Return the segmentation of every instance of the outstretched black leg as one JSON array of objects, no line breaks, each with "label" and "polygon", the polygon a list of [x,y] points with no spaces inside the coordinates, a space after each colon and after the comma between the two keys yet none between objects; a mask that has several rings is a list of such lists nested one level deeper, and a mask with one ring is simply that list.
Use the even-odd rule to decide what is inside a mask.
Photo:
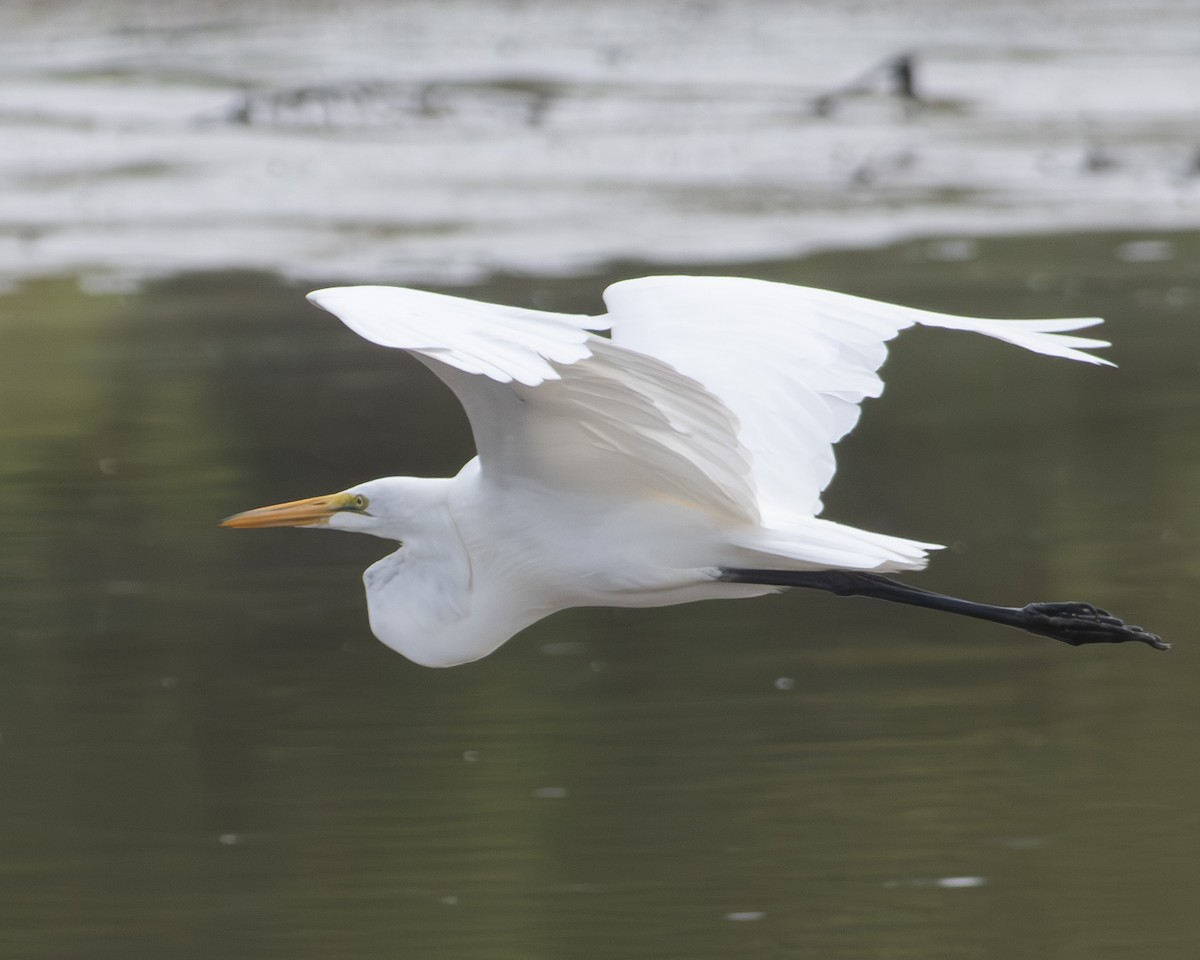
[{"label": "outstretched black leg", "polygon": [[808,572],[762,569],[720,568],[718,579],[723,581],[825,590],[840,596],[865,596],[953,613],[1007,625],[1076,646],[1092,643],[1142,642],[1162,651],[1171,648],[1156,635],[1136,626],[1126,624],[1106,611],[1090,604],[1077,602],[1032,603],[1022,607],[1005,607],[964,600],[925,590],[878,574],[848,571],[826,571]]}]

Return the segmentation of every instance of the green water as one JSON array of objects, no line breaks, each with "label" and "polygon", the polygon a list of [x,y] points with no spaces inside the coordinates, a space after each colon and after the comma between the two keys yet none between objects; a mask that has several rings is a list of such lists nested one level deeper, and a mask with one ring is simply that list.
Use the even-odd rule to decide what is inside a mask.
[{"label": "green water", "polygon": [[[1135,646],[1075,649],[984,624],[888,605],[808,594],[646,611],[573,611],[540,623],[481,663],[444,672],[418,668],[375,642],[366,627],[359,572],[387,548],[374,539],[305,531],[225,531],[214,521],[242,508],[326,492],[384,473],[449,474],[471,453],[469,432],[451,396],[417,365],[361,341],[301,300],[305,288],[254,275],[187,276],[128,296],[86,296],[69,280],[34,283],[0,299],[0,955],[27,958],[476,958],[480,960],[784,958],[1192,958],[1200,941],[1196,585],[1200,570],[1200,235],[1169,235],[1168,258],[1128,261],[1128,235],[979,240],[974,259],[949,261],[930,243],[738,268],[739,273],[804,282],[955,312],[1002,316],[1105,314],[1118,372],[1057,362],[978,338],[938,331],[905,333],[886,369],[889,388],[843,447],[827,513],[846,522],[951,545],[917,583],[994,602],[1090,599],[1177,642],[1170,655]],[[600,277],[499,279],[468,294],[553,309],[595,312],[605,282],[644,270],[628,267]]]}]

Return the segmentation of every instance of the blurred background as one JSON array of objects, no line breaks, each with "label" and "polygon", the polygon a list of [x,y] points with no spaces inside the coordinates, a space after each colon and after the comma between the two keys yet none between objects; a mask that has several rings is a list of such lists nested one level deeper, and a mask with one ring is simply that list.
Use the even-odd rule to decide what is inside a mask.
[{"label": "blurred background", "polygon": [[[1200,350],[1200,3],[1073,0],[824,4],[778,0],[347,0],[337,3],[8,0],[0,11],[0,773],[0,955],[17,957],[560,958],[1060,958],[1195,957],[1200,834],[1194,617],[1200,562]],[[388,547],[367,537],[217,530],[218,518],[251,506],[333,491],[376,475],[450,475],[473,451],[455,400],[416,363],[365,343],[302,300],[307,289],[336,282],[405,283],[529,307],[598,314],[607,282],[650,272],[731,273],[821,286],[954,313],[1009,317],[1105,315],[1117,371],[1073,365],[939,331],[902,336],[885,370],[889,390],[842,446],[826,515],[856,525],[950,545],[915,583],[992,602],[1089,599],[1178,643],[1169,655],[1131,647],[1073,649],[992,626],[861,601],[802,595],[645,611],[577,610],[541,622],[481,663],[442,672],[415,667],[370,637],[358,578]]]}]

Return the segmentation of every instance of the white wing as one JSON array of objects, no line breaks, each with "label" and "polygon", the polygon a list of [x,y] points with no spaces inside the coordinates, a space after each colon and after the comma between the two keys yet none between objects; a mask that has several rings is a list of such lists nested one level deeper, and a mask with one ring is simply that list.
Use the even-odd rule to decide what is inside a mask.
[{"label": "white wing", "polygon": [[1109,362],[1080,351],[1109,345],[1104,341],[1061,335],[1065,332],[1100,323],[1098,318],[1011,321],[962,318],[923,311],[821,290],[751,279],[666,276],[617,282],[604,291],[614,343],[659,359],[703,384],[731,410],[740,423],[739,439],[750,452],[759,508],[766,525],[784,524],[789,518],[821,512],[820,494],[836,471],[832,445],[855,426],[861,400],[881,394],[883,383],[876,373],[886,357],[886,341],[913,324],[976,331],[1036,352],[1097,364]]},{"label": "white wing", "polygon": [[324,289],[309,297],[371,342],[409,351],[428,365],[457,395],[470,420],[484,475],[503,484],[519,480],[558,489],[622,498],[664,496],[707,508],[736,520],[756,522],[758,518],[748,456],[737,437],[737,422],[728,409],[701,385],[660,360],[630,351],[587,332],[608,327],[605,318],[550,313],[489,304],[404,288],[363,286]]}]

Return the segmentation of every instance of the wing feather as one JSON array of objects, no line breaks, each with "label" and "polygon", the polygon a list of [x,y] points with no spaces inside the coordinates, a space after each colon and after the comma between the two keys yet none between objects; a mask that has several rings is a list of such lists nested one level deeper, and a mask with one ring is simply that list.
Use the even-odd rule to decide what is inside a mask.
[{"label": "wing feather", "polygon": [[757,522],[758,516],[748,454],[738,439],[736,417],[701,384],[661,360],[631,351],[588,332],[607,328],[607,319],[519,309],[401,288],[364,286],[323,289],[308,296],[314,303],[338,316],[353,330],[374,343],[411,352],[434,371],[457,395],[471,422],[483,475],[496,482],[537,484],[553,490],[616,497],[668,497],[741,521]]},{"label": "wing feather", "polygon": [[514,381],[532,386],[560,376],[552,364],[571,364],[589,356],[588,331],[607,329],[607,319],[516,308],[412,289],[383,286],[330,287],[309,294],[310,301],[332,313],[363,338],[380,345],[408,350],[464,371],[505,383]]},{"label": "wing feather", "polygon": [[834,444],[856,425],[862,399],[879,396],[884,385],[876,372],[887,356],[886,342],[903,329],[916,324],[978,332],[1039,353],[1097,364],[1109,362],[1082,351],[1108,345],[1104,341],[1064,334],[1102,321],[1096,318],[1011,321],[955,317],[812,288],[740,278],[666,276],[616,282],[605,291],[614,343],[660,359],[695,379],[720,398],[739,420],[739,439],[750,451],[760,510],[767,524],[821,512],[820,494],[835,474]]},{"label": "wing feather", "polygon": [[[623,497],[665,496],[780,531],[821,512],[820,495],[836,471],[833,445],[856,425],[862,400],[883,392],[877,371],[887,357],[887,340],[914,324],[978,332],[1039,353],[1098,364],[1109,362],[1084,352],[1107,343],[1066,333],[1101,322],[1097,317],[1016,321],[954,317],[821,290],[755,280],[718,277],[650,277],[613,284],[604,293],[610,316],[594,317],[522,309],[396,287],[362,286],[318,290],[309,297],[371,342],[411,352],[452,388],[470,419],[484,475],[499,483],[537,483],[551,489]],[[611,341],[590,332],[612,328]]]}]

